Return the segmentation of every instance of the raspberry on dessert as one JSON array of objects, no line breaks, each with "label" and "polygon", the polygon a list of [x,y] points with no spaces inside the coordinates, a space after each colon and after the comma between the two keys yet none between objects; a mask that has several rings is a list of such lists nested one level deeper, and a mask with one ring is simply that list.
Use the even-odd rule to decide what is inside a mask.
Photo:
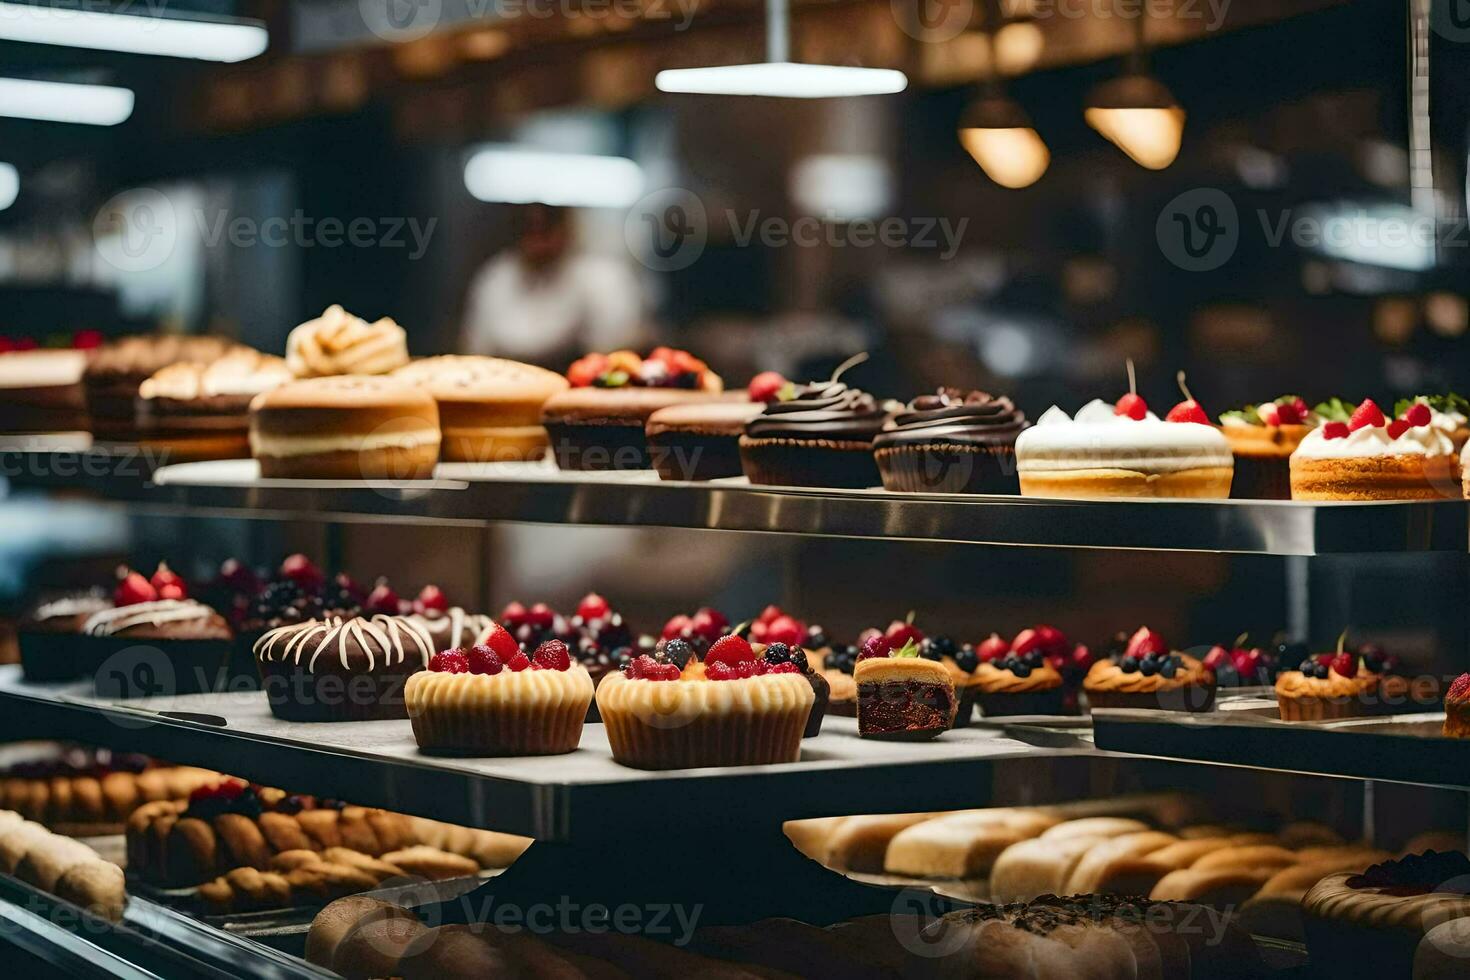
[{"label": "raspberry on dessert", "polygon": [[1432,420],[1432,412],[1429,405],[1420,402],[1416,402],[1408,408],[1403,417],[1412,427],[1420,427],[1429,425]]},{"label": "raspberry on dessert", "polygon": [[1369,398],[1364,400],[1351,415],[1348,425],[1349,429],[1353,431],[1366,427],[1380,427],[1385,425],[1385,417],[1383,413],[1373,400]]},{"label": "raspberry on dessert", "polygon": [[555,612],[545,603],[535,603],[527,612],[525,619],[531,625],[539,629],[546,629],[552,626],[556,618]]},{"label": "raspberry on dessert", "polygon": [[527,609],[521,602],[513,601],[504,608],[499,620],[509,629],[514,629],[526,623]]},{"label": "raspberry on dessert", "polygon": [[367,611],[387,615],[397,615],[399,611],[401,600],[388,583],[386,579],[379,579],[374,588],[367,598],[365,605]]},{"label": "raspberry on dessert", "polygon": [[735,667],[723,662],[717,662],[709,665],[706,670],[707,679],[713,681],[721,681],[738,679],[740,675]]},{"label": "raspberry on dessert", "polygon": [[291,555],[284,559],[280,567],[281,576],[296,583],[303,588],[309,590],[319,588],[325,580],[325,576],[320,569],[303,554],[297,553]]},{"label": "raspberry on dessert", "polygon": [[542,669],[564,671],[570,669],[571,664],[570,653],[565,643],[558,639],[551,639],[541,644],[537,649],[532,659],[532,667],[536,669]]},{"label": "raspberry on dessert", "polygon": [[1456,678],[1452,683],[1447,694],[1447,698],[1460,699],[1466,698],[1470,693],[1470,673],[1463,673]]},{"label": "raspberry on dessert", "polygon": [[513,672],[520,672],[529,668],[530,664],[529,659],[523,651],[517,649],[514,655],[508,659],[504,661],[505,668]]},{"label": "raspberry on dessert", "polygon": [[721,638],[711,645],[705,659],[706,664],[721,662],[733,665],[745,661],[752,661],[756,659],[754,652],[749,643],[745,639],[732,634]]},{"label": "raspberry on dessert", "polygon": [[120,581],[114,592],[113,600],[116,606],[124,606],[156,601],[159,597],[156,590],[147,578],[136,572],[124,568],[119,570]]},{"label": "raspberry on dessert", "polygon": [[992,633],[989,637],[984,640],[976,647],[975,652],[980,662],[991,662],[1002,658],[1013,649],[1013,644],[1007,642],[996,633]]},{"label": "raspberry on dessert", "polygon": [[805,636],[805,626],[789,615],[784,614],[767,624],[766,642],[793,645],[799,644]]},{"label": "raspberry on dessert", "polygon": [[891,655],[892,645],[886,636],[879,634],[871,636],[863,643],[857,659],[861,660],[887,657]]},{"label": "raspberry on dessert", "polygon": [[1276,421],[1268,421],[1263,406],[1257,411],[1266,425],[1293,425],[1302,423],[1302,413],[1298,409],[1297,405],[1291,402],[1269,405],[1270,413]]},{"label": "raspberry on dessert", "polygon": [[1328,440],[1348,437],[1350,433],[1349,424],[1339,421],[1326,422],[1322,427],[1323,438]]},{"label": "raspberry on dessert", "polygon": [[470,672],[477,674],[486,674],[490,675],[499,674],[504,668],[504,663],[502,659],[492,647],[484,644],[478,644],[466,651],[454,651],[464,653],[469,666]]},{"label": "raspberry on dessert", "polygon": [[470,673],[470,667],[466,653],[462,650],[451,650],[437,653],[431,657],[428,667],[429,671],[448,673]]},{"label": "raspberry on dessert", "polygon": [[681,675],[680,669],[672,663],[661,663],[648,654],[643,654],[633,660],[628,666],[627,675],[634,679],[658,681],[665,681],[678,680]]},{"label": "raspberry on dessert", "polygon": [[1394,419],[1387,424],[1387,433],[1391,439],[1396,439],[1403,435],[1410,427],[1410,423],[1404,419]]},{"label": "raspberry on dessert", "polygon": [[728,619],[718,611],[708,607],[701,607],[690,619],[688,628],[697,636],[711,643],[718,639],[725,631],[729,625]]},{"label": "raspberry on dessert", "polygon": [[432,613],[443,613],[448,611],[450,605],[447,595],[436,585],[430,584],[423,587],[414,602],[414,610],[421,615]]},{"label": "raspberry on dessert", "polygon": [[480,643],[494,651],[502,662],[508,663],[520,650],[515,638],[503,627],[494,623],[480,639]]},{"label": "raspberry on dessert", "polygon": [[590,593],[579,602],[576,614],[586,621],[606,618],[611,612],[611,608],[606,599],[595,593]]},{"label": "raspberry on dessert", "polygon": [[661,639],[670,640],[683,636],[692,630],[692,620],[689,616],[681,614],[673,617],[666,622],[661,633]]},{"label": "raspberry on dessert", "polygon": [[914,612],[910,611],[905,620],[896,620],[890,623],[884,634],[890,645],[894,649],[902,647],[910,642],[919,643],[925,638],[925,633],[914,625]]},{"label": "raspberry on dessert", "polygon": [[169,568],[167,564],[161,561],[150,580],[150,584],[156,591],[160,599],[167,599],[180,600],[187,598],[187,588],[183,579]]},{"label": "raspberry on dessert", "polygon": [[775,664],[771,666],[769,673],[775,674],[780,673],[801,673],[800,669],[795,662],[788,661],[781,663]]}]

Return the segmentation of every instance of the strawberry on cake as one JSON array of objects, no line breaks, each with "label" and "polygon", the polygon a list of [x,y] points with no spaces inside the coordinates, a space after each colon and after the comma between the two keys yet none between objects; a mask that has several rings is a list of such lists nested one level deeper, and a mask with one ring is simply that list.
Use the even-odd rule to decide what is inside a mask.
[{"label": "strawberry on cake", "polygon": [[567,645],[557,638],[544,641],[529,658],[506,629],[493,624],[477,644],[467,649],[452,649],[434,654],[426,670],[410,675],[404,687],[404,701],[417,743],[425,751],[473,755],[521,756],[568,753],[577,748],[595,686],[583,665],[574,662]]},{"label": "strawberry on cake", "polygon": [[1445,695],[1444,703],[1445,717],[1442,733],[1445,737],[1456,738],[1470,738],[1470,673],[1463,673],[1456,678]]},{"label": "strawberry on cake", "polygon": [[[1052,497],[1155,497],[1228,498],[1234,469],[1230,446],[1186,388],[1186,397],[1161,421],[1133,389],[1112,407],[1098,399],[1087,404],[1073,417],[1054,405],[1016,439],[1016,449],[1021,495]],[[1134,388],[1130,361],[1130,389]]]},{"label": "strawberry on cake", "polygon": [[1346,422],[1331,420],[1307,435],[1290,457],[1291,495],[1296,500],[1353,500],[1434,499],[1459,495],[1458,464],[1450,436],[1433,424],[1432,409],[1425,403],[1410,404],[1401,417],[1388,420],[1373,399],[1365,399]]},{"label": "strawberry on cake", "polygon": [[795,661],[769,662],[741,636],[728,635],[712,644],[703,663],[691,658],[682,669],[662,650],[636,657],[620,672],[608,675],[597,688],[596,699],[615,761],[632,768],[659,770],[697,767],[768,764],[797,761],[801,742],[815,699],[813,688]]},{"label": "strawberry on cake", "polygon": [[1289,458],[1306,435],[1322,422],[1299,396],[1286,395],[1269,402],[1245,406],[1241,409],[1221,413],[1221,430],[1234,456],[1236,470],[1231,492],[1234,498],[1290,499],[1290,479]]}]

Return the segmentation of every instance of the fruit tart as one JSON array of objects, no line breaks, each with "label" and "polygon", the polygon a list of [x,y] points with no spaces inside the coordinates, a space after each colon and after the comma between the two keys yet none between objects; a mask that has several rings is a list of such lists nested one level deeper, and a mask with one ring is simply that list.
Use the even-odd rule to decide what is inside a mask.
[{"label": "fruit tart", "polygon": [[566,644],[557,638],[544,641],[529,658],[506,629],[494,624],[479,643],[467,649],[452,649],[434,654],[426,670],[410,675],[404,687],[405,704],[418,746],[425,751],[469,755],[524,756],[568,753],[576,749],[595,687],[583,665],[574,662]]},{"label": "fruit tart", "polygon": [[1280,672],[1274,685],[1280,717],[1284,720],[1301,720],[1316,721],[1367,715],[1374,712],[1377,676],[1360,668],[1358,655],[1345,649],[1345,634],[1340,637],[1335,652],[1314,654],[1303,660],[1296,669]]},{"label": "fruit tart", "polygon": [[[511,602],[502,611],[500,622],[512,635],[522,651],[529,656],[545,642],[552,639],[562,640],[597,685],[605,675],[633,658],[635,640],[622,615],[613,609],[607,599],[596,593],[588,593],[579,602],[574,614],[569,617],[561,614],[545,603],[537,603],[528,607],[519,602]],[[647,648],[652,649],[651,639]]]},{"label": "fruit tart", "polygon": [[1082,683],[1091,707],[1114,707],[1196,711],[1207,711],[1214,702],[1216,687],[1214,675],[1197,659],[1187,654],[1171,650],[1161,635],[1147,627],[1141,627],[1130,638],[1121,652],[1093,664]]},{"label": "fruit tart", "polygon": [[1073,644],[1061,631],[1050,625],[1040,624],[1023,630],[1009,643],[994,632],[972,650],[976,664],[961,695],[961,714],[967,697],[980,704],[982,713],[988,717],[1028,714],[1075,714],[1078,710],[1076,693],[1083,679],[1097,659],[1085,644]]},{"label": "fruit tart", "polygon": [[1436,710],[1441,699],[1439,679],[1433,675],[1410,677],[1404,674],[1397,656],[1387,653],[1375,644],[1365,643],[1357,646],[1358,674],[1370,681],[1370,694],[1367,713],[1386,715]]},{"label": "fruit tart", "polygon": [[1446,737],[1455,738],[1470,738],[1470,673],[1465,673],[1460,675],[1453,681],[1445,695],[1444,702],[1445,719],[1441,733]]},{"label": "fruit tart", "polygon": [[797,761],[801,740],[815,701],[814,690],[795,662],[771,664],[757,654],[746,639],[731,634],[712,645],[704,662],[691,660],[682,670],[662,652],[640,655],[619,672],[609,674],[597,688],[596,699],[615,761],[630,767],[655,770],[698,767],[769,764]]},{"label": "fruit tart", "polygon": [[1291,499],[1289,458],[1307,434],[1323,420],[1297,395],[1285,395],[1270,402],[1246,405],[1240,409],[1220,414],[1221,430],[1235,458],[1235,473],[1231,489],[1232,498],[1259,499]]},{"label": "fruit tart", "polygon": [[859,735],[863,737],[902,740],[922,740],[936,737],[953,726],[957,708],[955,688],[951,674],[942,663],[921,658],[917,641],[909,639],[896,650],[886,635],[877,635],[865,641],[855,666],[853,678],[857,688],[857,714]]},{"label": "fruit tart", "polygon": [[1280,671],[1280,661],[1277,653],[1258,647],[1246,647],[1249,634],[1241,634],[1228,646],[1217,644],[1209,649],[1203,659],[1203,665],[1215,675],[1217,686],[1235,688],[1273,685]]}]

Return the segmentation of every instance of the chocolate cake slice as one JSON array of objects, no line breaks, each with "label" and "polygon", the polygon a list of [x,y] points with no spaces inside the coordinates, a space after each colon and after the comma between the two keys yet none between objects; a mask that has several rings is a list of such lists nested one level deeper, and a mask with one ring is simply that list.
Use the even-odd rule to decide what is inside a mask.
[{"label": "chocolate cake slice", "polygon": [[853,671],[857,689],[859,734],[863,737],[917,740],[933,738],[953,726],[957,705],[954,687],[949,674],[941,663],[918,658],[897,655],[889,657],[875,657],[860,660]]}]

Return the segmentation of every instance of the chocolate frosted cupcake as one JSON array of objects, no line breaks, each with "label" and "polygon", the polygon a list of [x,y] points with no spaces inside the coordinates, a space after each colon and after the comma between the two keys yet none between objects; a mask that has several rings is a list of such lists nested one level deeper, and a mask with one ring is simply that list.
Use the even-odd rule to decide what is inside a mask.
[{"label": "chocolate frosted cupcake", "polygon": [[874,454],[885,488],[894,491],[958,493],[1017,493],[1019,489],[1016,473],[1015,439],[1027,424],[1024,414],[1007,398],[976,391],[965,393],[953,388],[942,388],[935,394],[919,396],[891,420],[874,441]]},{"label": "chocolate frosted cupcake", "polygon": [[873,454],[873,441],[888,420],[888,413],[873,396],[836,380],[844,369],[859,361],[849,360],[829,381],[813,383],[792,390],[787,397],[772,403],[747,425],[739,443],[743,469],[751,483],[784,486],[806,486],[862,489],[880,484],[880,478]]},{"label": "chocolate frosted cupcake", "polygon": [[408,718],[403,689],[409,675],[424,669],[435,651],[427,629],[406,617],[378,615],[370,619],[310,621],[268,631],[255,645],[255,654],[273,715],[291,721],[343,721]]}]

